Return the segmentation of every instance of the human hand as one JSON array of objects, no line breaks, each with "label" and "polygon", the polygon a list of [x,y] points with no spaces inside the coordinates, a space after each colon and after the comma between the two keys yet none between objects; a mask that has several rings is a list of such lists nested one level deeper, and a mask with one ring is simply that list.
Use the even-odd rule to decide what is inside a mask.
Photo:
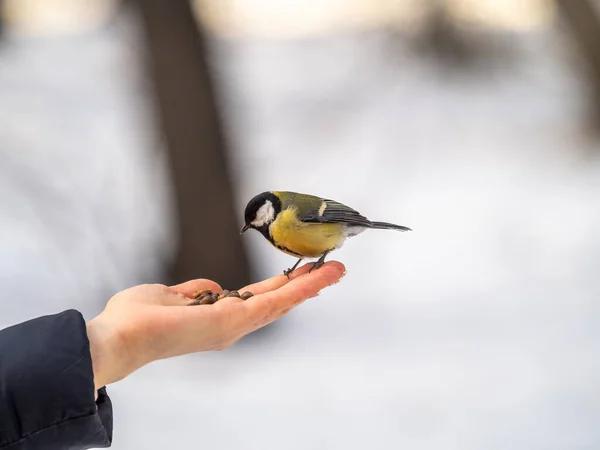
[{"label": "human hand", "polygon": [[276,320],[307,299],[318,295],[322,289],[338,282],[344,274],[345,268],[340,262],[330,261],[318,269],[309,273],[310,263],[298,269],[288,278],[283,274],[243,288],[239,292],[251,291],[254,295],[246,301],[235,297],[226,297],[211,305],[188,306],[194,291],[209,290],[220,293],[223,289],[215,282],[203,278],[170,287],[158,284],[136,286],[120,292],[110,299],[104,311],[86,324],[93,364],[95,388],[99,388],[123,378],[152,361],[201,351],[226,349],[242,337]]}]

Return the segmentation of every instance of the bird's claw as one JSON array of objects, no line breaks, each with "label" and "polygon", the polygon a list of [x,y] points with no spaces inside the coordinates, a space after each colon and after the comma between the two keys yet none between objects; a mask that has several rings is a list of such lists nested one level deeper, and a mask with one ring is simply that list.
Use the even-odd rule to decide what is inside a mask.
[{"label": "bird's claw", "polygon": [[324,261],[315,261],[311,266],[309,270],[309,273],[320,268],[320,267],[324,265]]},{"label": "bird's claw", "polygon": [[290,275],[293,271],[293,270],[288,268],[283,271],[283,273],[289,280],[290,276]]}]

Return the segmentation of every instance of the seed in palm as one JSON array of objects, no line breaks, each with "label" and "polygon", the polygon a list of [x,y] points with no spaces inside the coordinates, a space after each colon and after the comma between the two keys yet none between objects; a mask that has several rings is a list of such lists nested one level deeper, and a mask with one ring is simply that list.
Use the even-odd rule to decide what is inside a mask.
[{"label": "seed in palm", "polygon": [[201,291],[197,290],[193,292],[192,297],[192,298],[196,299],[212,292],[211,290],[203,290]]},{"label": "seed in palm", "polygon": [[221,294],[213,292],[210,290],[205,290],[201,291],[194,291],[193,296],[194,300],[188,304],[188,306],[205,305],[210,305],[215,303],[219,300],[226,297],[241,298],[243,301],[253,296],[253,292],[247,291],[240,295],[239,291],[235,291],[224,290]]}]

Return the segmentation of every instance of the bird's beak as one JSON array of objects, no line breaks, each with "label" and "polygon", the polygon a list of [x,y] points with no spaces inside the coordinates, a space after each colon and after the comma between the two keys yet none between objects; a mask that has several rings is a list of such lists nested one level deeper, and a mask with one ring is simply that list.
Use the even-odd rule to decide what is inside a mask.
[{"label": "bird's beak", "polygon": [[242,234],[250,228],[250,225],[246,224],[247,225],[244,225],[240,231],[240,235]]}]

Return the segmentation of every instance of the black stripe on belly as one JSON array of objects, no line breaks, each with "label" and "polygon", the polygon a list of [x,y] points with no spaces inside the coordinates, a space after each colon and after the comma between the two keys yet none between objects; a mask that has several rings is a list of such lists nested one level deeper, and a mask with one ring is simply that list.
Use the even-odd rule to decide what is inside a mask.
[{"label": "black stripe on belly", "polygon": [[305,256],[298,253],[297,253],[284,246],[273,243],[274,246],[280,250],[288,253],[295,256],[299,257],[303,257]]}]

